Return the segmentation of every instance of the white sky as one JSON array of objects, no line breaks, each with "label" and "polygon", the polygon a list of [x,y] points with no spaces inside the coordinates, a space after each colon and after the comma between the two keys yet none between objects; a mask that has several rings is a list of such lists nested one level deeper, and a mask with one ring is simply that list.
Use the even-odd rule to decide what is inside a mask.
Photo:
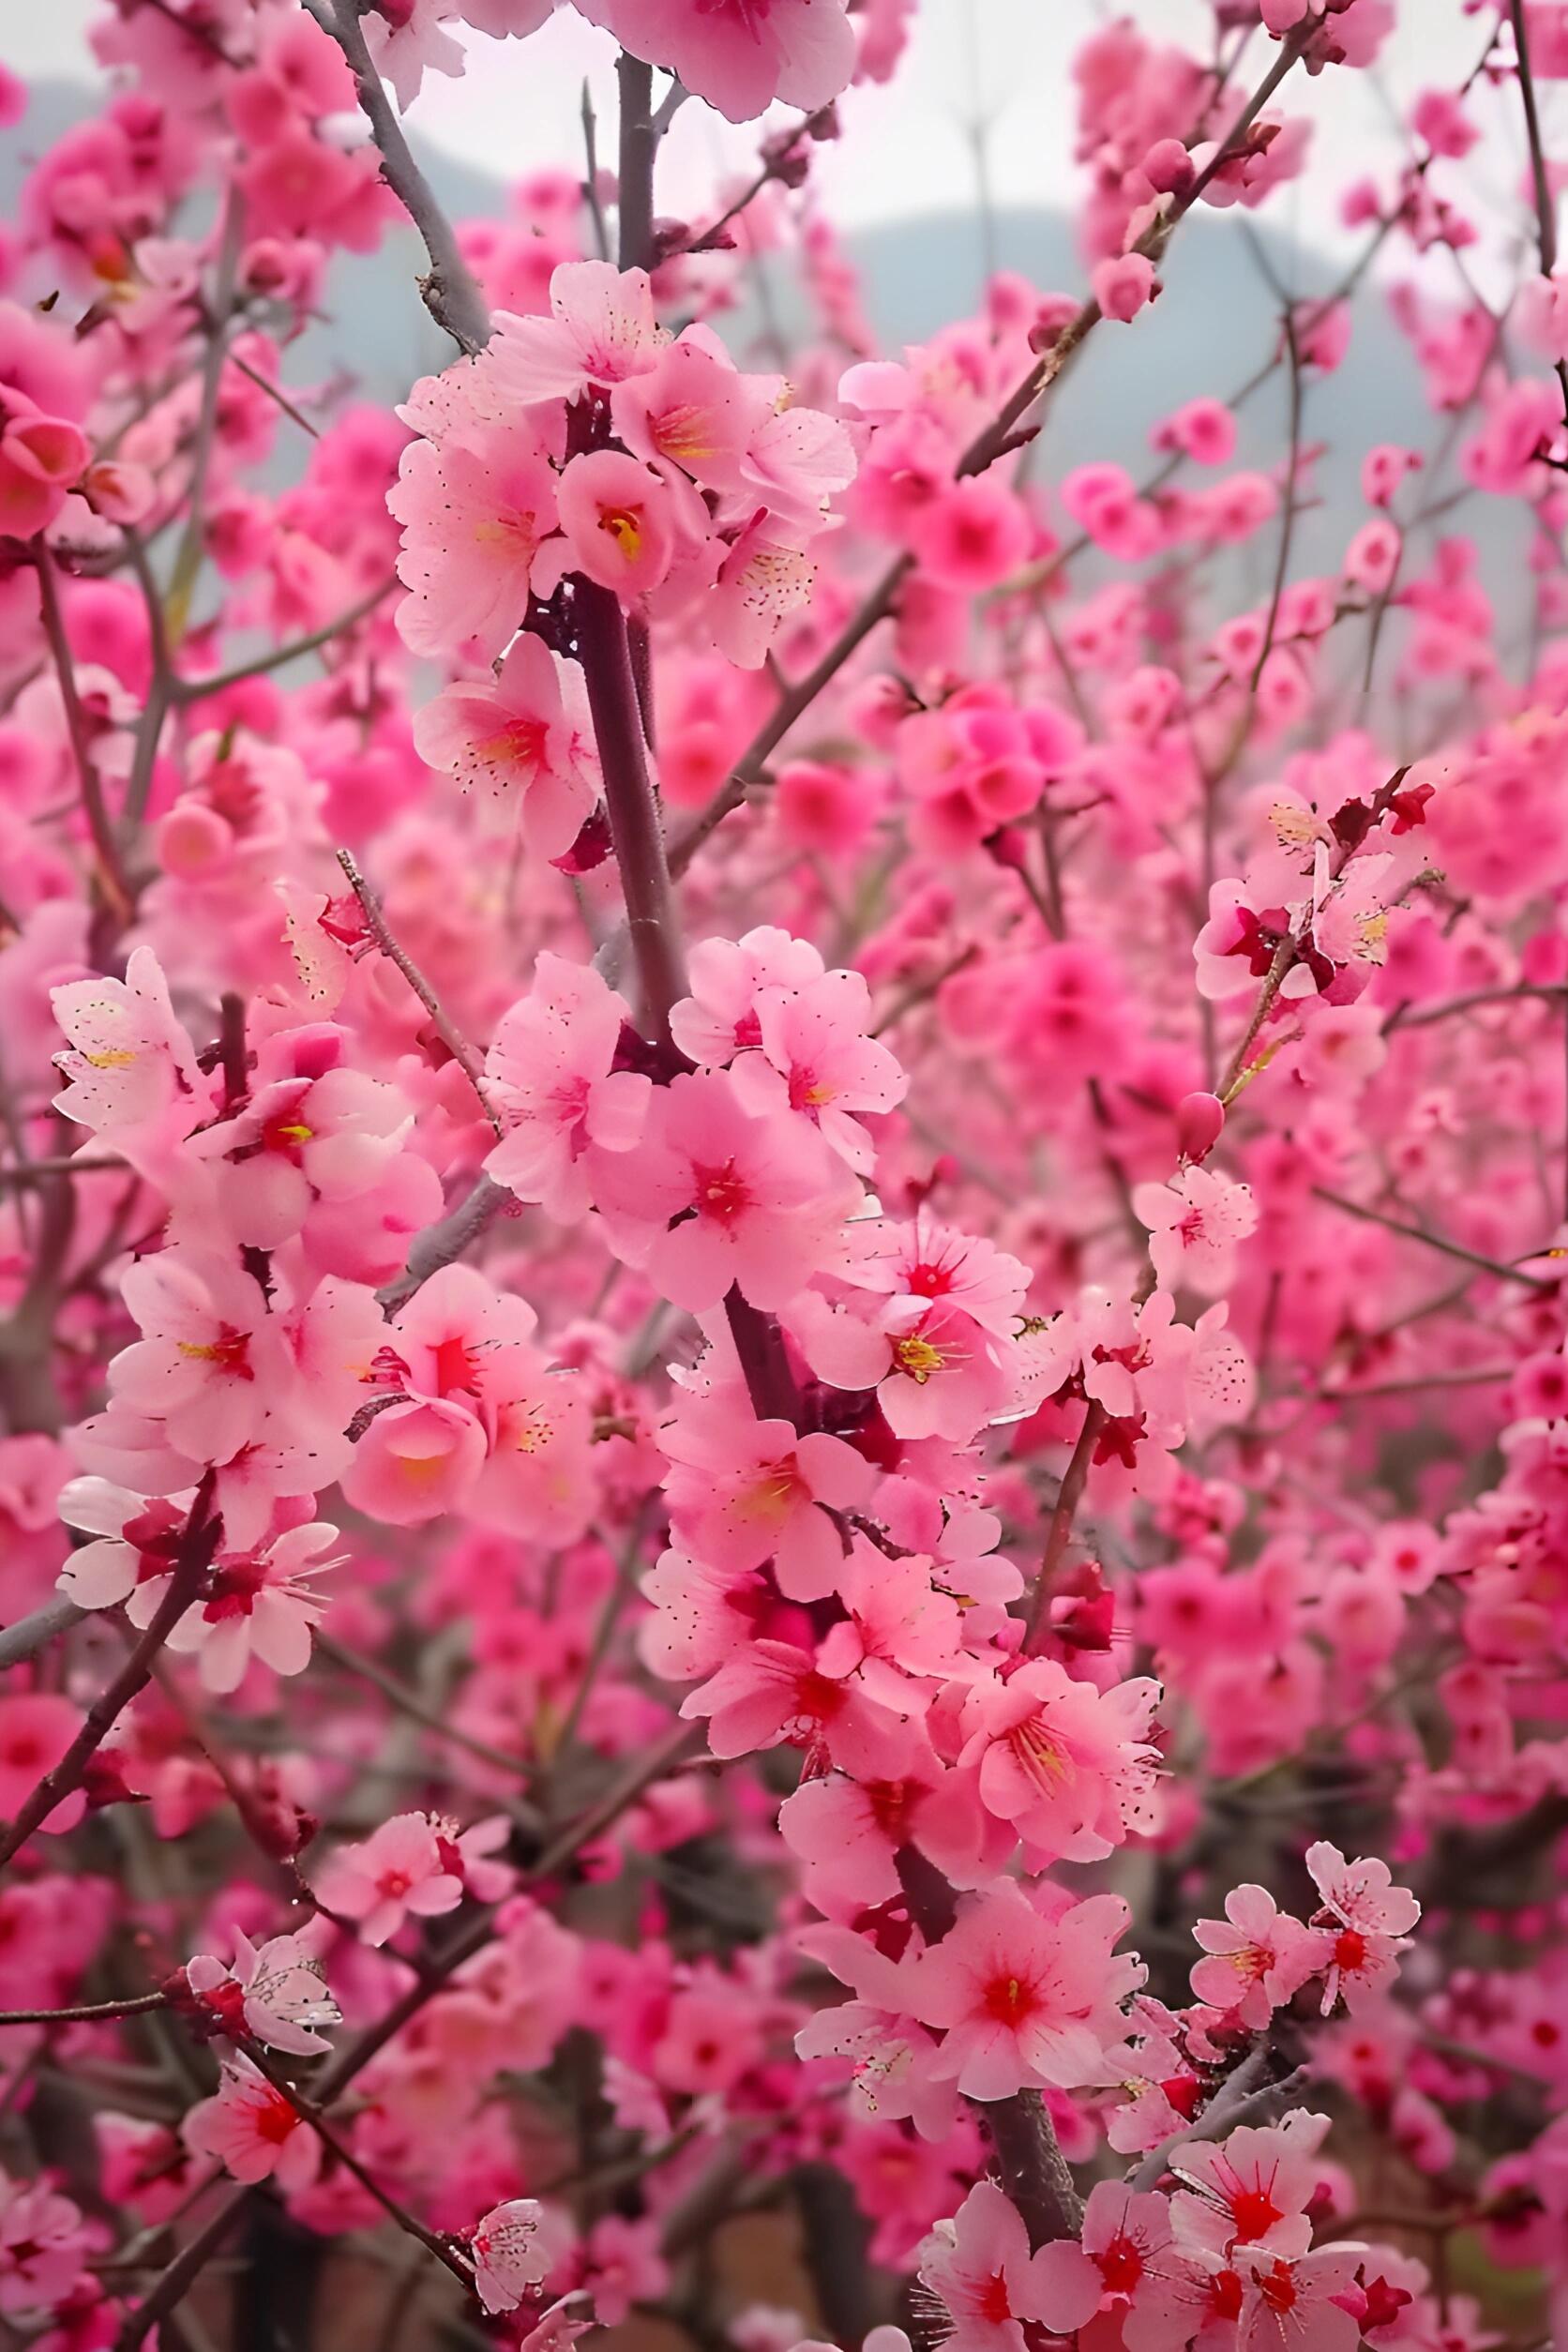
[{"label": "white sky", "polygon": [[[836,219],[847,226],[972,204],[976,184],[968,128],[978,111],[989,117],[990,173],[998,203],[1069,203],[1074,189],[1072,53],[1088,28],[1118,13],[1131,13],[1149,34],[1205,48],[1207,0],[921,0],[911,52],[892,87],[852,91],[842,108],[851,137],[821,160],[817,178]],[[601,123],[613,124],[612,44],[565,6],[541,33],[524,42],[476,42],[483,63],[458,83],[430,76],[410,119],[430,139],[505,178],[538,163],[579,163],[578,96],[584,74],[593,85]],[[1472,67],[1485,36],[1486,16],[1467,14],[1462,0],[1398,0],[1398,23],[1376,75],[1333,69],[1313,82],[1297,73],[1287,89],[1288,111],[1310,113],[1317,126],[1306,197],[1289,224],[1306,243],[1338,242],[1337,222],[1324,215],[1326,195],[1390,155],[1388,100],[1406,101],[1424,86],[1453,87]],[[84,31],[102,0],[0,0],[0,57],[21,73],[93,74]],[[755,130],[731,128],[695,103],[684,109],[661,168],[660,209],[702,213],[718,170],[747,170],[756,153]],[[1500,163],[1488,189],[1500,210],[1512,197]],[[1500,92],[1481,100],[1483,115],[1513,97]],[[1288,208],[1275,200],[1267,212],[1283,225]],[[1474,159],[1462,168],[1467,188],[1474,188]]]}]

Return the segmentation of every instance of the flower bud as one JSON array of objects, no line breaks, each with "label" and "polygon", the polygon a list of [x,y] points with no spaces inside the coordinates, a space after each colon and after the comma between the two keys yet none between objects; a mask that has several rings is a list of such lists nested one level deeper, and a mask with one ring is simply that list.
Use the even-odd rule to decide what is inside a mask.
[{"label": "flower bud", "polygon": [[1224,1106],[1214,1093],[1200,1091],[1187,1094],[1177,1108],[1177,1133],[1182,1156],[1189,1162],[1201,1162],[1214,1147],[1223,1130],[1226,1116]]}]

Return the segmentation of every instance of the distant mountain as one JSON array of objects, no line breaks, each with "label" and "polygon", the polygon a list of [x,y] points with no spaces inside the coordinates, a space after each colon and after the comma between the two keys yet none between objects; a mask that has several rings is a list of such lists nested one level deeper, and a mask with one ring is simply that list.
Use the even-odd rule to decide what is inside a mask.
[{"label": "distant mountain", "polygon": [[[1278,304],[1245,240],[1250,233],[1267,267],[1303,299],[1328,292],[1338,266],[1231,214],[1201,213],[1184,224],[1167,259],[1163,297],[1130,328],[1110,324],[1093,338],[1050,405],[1035,475],[1048,483],[1090,459],[1114,460],[1139,475],[1151,465],[1148,432],[1156,420],[1199,393],[1229,398],[1261,366],[1275,343]],[[1434,437],[1414,359],[1375,287],[1357,295],[1355,330],[1345,363],[1330,377],[1311,377],[1303,438],[1326,448],[1296,530],[1291,568],[1296,575],[1332,567],[1364,512],[1357,480],[1363,453],[1380,440],[1428,445]],[[322,318],[292,351],[288,372],[293,383],[323,382],[345,373],[372,400],[396,400],[416,374],[442,365],[450,347],[425,312],[414,282],[424,258],[413,228],[399,228],[374,257],[342,256],[330,272]],[[974,309],[986,269],[979,220],[950,211],[861,230],[846,239],[870,320],[891,352]],[[992,224],[997,262],[1045,289],[1080,289],[1085,276],[1070,223],[1060,212],[1007,210]],[[0,216],[11,215],[26,169],[94,103],[84,88],[58,81],[36,85],[28,116],[0,140]],[[1503,610],[1517,609],[1529,524],[1517,502],[1474,498],[1454,524],[1480,536],[1485,576]],[[494,217],[509,209],[505,184],[444,150],[423,146],[420,158],[446,210],[457,219]],[[1276,465],[1284,450],[1286,384],[1280,370],[1243,412],[1239,462]],[[783,261],[770,260],[770,293],[788,329],[807,314]],[[1274,546],[1260,541],[1242,551],[1243,596],[1265,594]],[[740,354],[757,334],[757,315],[743,309],[720,324]]]}]

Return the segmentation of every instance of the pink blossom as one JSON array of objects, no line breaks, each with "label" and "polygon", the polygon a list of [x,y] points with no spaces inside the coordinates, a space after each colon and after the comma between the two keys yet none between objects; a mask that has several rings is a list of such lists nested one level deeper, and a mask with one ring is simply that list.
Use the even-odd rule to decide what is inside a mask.
[{"label": "pink blossom", "polygon": [[1202,2254],[1228,2259],[1238,2246],[1292,2261],[1307,2251],[1313,2231],[1305,2210],[1317,2188],[1316,2154],[1328,2130],[1328,2118],[1295,2109],[1279,2124],[1263,2127],[1240,2126],[1220,2142],[1185,2141],[1169,2153],[1169,2168],[1183,2184],[1171,2199],[1171,2220],[1179,2242]]},{"label": "pink blossom", "polygon": [[1307,1849],[1306,1865],[1322,1899],[1322,1908],[1312,1923],[1319,1936],[1319,1965],[1325,1967],[1324,2014],[1340,1997],[1353,2014],[1373,2004],[1396,1976],[1399,1954],[1410,1947],[1407,1931],[1421,1918],[1421,1905],[1410,1891],[1393,1883],[1388,1864],[1374,1857],[1348,1863],[1340,1850],[1321,1840]]},{"label": "pink blossom", "polygon": [[760,1006],[765,990],[796,990],[822,977],[824,968],[821,955],[808,942],[768,925],[746,932],[737,942],[716,938],[697,942],[688,960],[689,994],[671,1009],[671,1033],[682,1051],[701,1067],[718,1067],[730,1063],[739,1051],[761,1045]]},{"label": "pink blossom", "polygon": [[760,14],[727,8],[721,15],[693,0],[582,0],[580,12],[608,28],[633,53],[670,69],[686,86],[735,123],[759,115],[776,98],[809,113],[824,106],[847,85],[855,66],[854,35],[838,0],[780,0]]},{"label": "pink blossom", "polygon": [[63,2302],[83,2272],[89,2243],[82,2211],[73,2202],[39,2181],[18,2182],[0,2172],[0,2311],[8,2316],[47,2312]]},{"label": "pink blossom", "polygon": [[316,1871],[315,1889],[324,1906],[356,1922],[363,1943],[382,1946],[399,1932],[409,1916],[435,1917],[456,1908],[463,1897],[463,1881],[430,1817],[411,1812],[385,1821],[363,1843],[339,1847]]},{"label": "pink blossom", "polygon": [[589,388],[610,389],[646,373],[657,365],[665,340],[657,324],[648,275],[641,267],[622,271],[604,262],[593,260],[560,264],[550,277],[550,317],[499,314],[492,351],[497,382],[507,398],[525,406],[554,400],[579,400]]},{"label": "pink blossom", "polygon": [[569,564],[627,602],[658,587],[673,562],[677,538],[676,510],[670,489],[655,472],[623,452],[602,449],[573,457],[558,480],[559,522],[569,546]]},{"label": "pink blossom", "polygon": [[397,622],[405,642],[416,655],[452,652],[473,639],[487,656],[498,654],[525,619],[530,580],[539,548],[556,521],[556,477],[542,445],[526,424],[474,424],[436,443],[419,439],[406,450],[388,505],[403,529],[398,573],[411,594],[398,606]]},{"label": "pink blossom", "polygon": [[143,945],[131,952],[124,982],[111,976],[70,982],[50,992],[55,1018],[71,1043],[57,1062],[68,1083],[55,1105],[67,1118],[123,1143],[126,1136],[160,1129],[176,1138],[188,1135],[210,1114],[216,1099],[215,1084],[199,1071],[188,1035],[173,1013],[164,974],[151,950]]},{"label": "pink blossom", "polygon": [[1118,1896],[1092,1896],[1049,1923],[1013,1881],[1003,1880],[965,1902],[955,1926],[913,1965],[911,2007],[922,2022],[946,2029],[936,2072],[955,2078],[965,2093],[982,2101],[1008,2097],[1024,2086],[1067,2087],[1093,2080],[1103,2046],[1121,2028],[1119,2003],[1141,1981],[1138,1962],[1112,1957],[1112,1947],[1127,1924],[1127,1907]]},{"label": "pink blossom", "polygon": [[947,2340],[960,2352],[1024,2352],[1024,2323],[1043,2320],[1046,2285],[1041,2255],[1032,2255],[1024,2222],[1009,2199],[994,2184],[984,2180],[972,2189],[951,2223],[942,2224],[920,2249],[920,2279],[942,2302],[952,2326]]},{"label": "pink blossom", "polygon": [[534,2198],[518,2198],[494,2207],[475,2223],[469,2240],[474,2258],[475,2289],[487,2313],[511,2311],[526,2300],[537,2298],[547,2276],[560,2257],[564,2233],[558,2221]]},{"label": "pink blossom", "polygon": [[552,654],[536,637],[522,633],[511,644],[496,669],[494,683],[454,684],[415,715],[414,739],[422,760],[458,778],[465,790],[480,787],[504,806],[514,799],[522,837],[535,857],[553,860],[569,850],[599,795],[599,778],[580,670]]},{"label": "pink blossom", "polygon": [[1090,2194],[1085,2206],[1080,2246],[1063,2239],[1044,2246],[1033,2260],[1042,2320],[1056,2333],[1066,2334],[1086,2326],[1108,2298],[1123,2319],[1142,2308],[1158,2307],[1165,2299],[1165,2284],[1158,2257],[1171,2237],[1168,2201],[1157,2194],[1134,2192],[1120,2182],[1100,2181]]},{"label": "pink blossom", "polygon": [[1131,252],[1098,263],[1091,276],[1094,298],[1107,318],[1123,323],[1130,322],[1161,290],[1152,263],[1142,254]]},{"label": "pink blossom", "polygon": [[1166,1184],[1143,1184],[1133,1188],[1132,1200],[1137,1215],[1151,1229],[1150,1253],[1159,1281],[1171,1289],[1186,1285],[1207,1299],[1225,1294],[1234,1281],[1237,1244],[1257,1228],[1258,1213],[1250,1189],[1201,1166],[1191,1166],[1180,1172]]},{"label": "pink blossom", "polygon": [[234,2179],[249,2185],[273,2178],[286,2194],[296,2194],[315,2180],[322,2155],[317,2135],[280,2090],[274,2088],[246,2057],[239,2056],[223,2065],[219,2092],[192,2107],[183,2119],[182,2133],[191,2151],[216,2159]]},{"label": "pink blossom", "polygon": [[868,1172],[875,1155],[871,1138],[852,1113],[891,1111],[903,1097],[908,1082],[890,1050],[865,1033],[871,1020],[869,989],[860,973],[834,970],[792,990],[765,989],[757,998],[760,1048],[739,1055],[731,1067],[736,1095],[746,1108],[760,1115],[786,1110],[809,1120],[838,1156],[858,1172]]},{"label": "pink blossom", "polygon": [[716,1307],[732,1284],[756,1306],[776,1307],[801,1287],[813,1271],[826,1235],[837,1222],[843,1196],[823,1147],[809,1126],[782,1115],[748,1117],[728,1077],[707,1073],[680,1077],[652,1097],[643,1140],[634,1154],[590,1151],[588,1177],[596,1207],[622,1255],[645,1267],[665,1296],[695,1314]]},{"label": "pink blossom", "polygon": [[806,1602],[823,1599],[835,1589],[844,1565],[845,1543],[831,1513],[854,1511],[868,1500],[875,1477],[865,1458],[841,1440],[821,1431],[798,1435],[792,1425],[778,1419],[740,1425],[730,1410],[691,1399],[661,1432],[661,1442],[674,1466],[666,1483],[673,1531],[715,1569],[744,1573],[772,1559],[780,1591],[790,1599]]},{"label": "pink blossom", "polygon": [[261,1287],[252,1276],[213,1251],[172,1248],[134,1264],[123,1277],[123,1296],[143,1334],[114,1361],[113,1397],[158,1418],[174,1446],[195,1463],[225,1462],[262,1435],[266,1417],[288,1386],[284,1344]]},{"label": "pink blossom", "polygon": [[1225,1901],[1226,1921],[1199,1920],[1192,1931],[1208,1956],[1195,1964],[1190,1976],[1196,1997],[1221,2011],[1233,2010],[1242,2023],[1257,2028],[1266,2028],[1274,2010],[1285,2005],[1319,1966],[1316,1939],[1299,1921],[1278,1910],[1272,1895],[1262,1887],[1247,1884],[1231,1889]]},{"label": "pink blossom", "polygon": [[558,1222],[572,1223],[584,1213],[590,1198],[582,1156],[592,1145],[611,1153],[631,1152],[641,1139],[652,1090],[646,1075],[615,1067],[616,1053],[630,1014],[624,1001],[588,966],[570,964],[546,951],[535,958],[532,992],[504,1014],[486,1059],[487,1080],[505,1120],[506,1135],[486,1161],[487,1173],[522,1199],[539,1202]]},{"label": "pink blossom", "polygon": [[237,1928],[234,1937],[235,1957],[232,1969],[209,1953],[196,1955],[186,1966],[184,1977],[202,2007],[227,2024],[238,2025],[264,2045],[298,2055],[316,2055],[331,2046],[316,2028],[339,2024],[342,2014],[326,1985],[324,1972],[315,1953],[298,1935],[281,1935],[256,1946]]},{"label": "pink blossom", "polygon": [[1158,1684],[1145,1678],[1123,1682],[1103,1694],[1047,1659],[1033,1659],[1003,1681],[975,1683],[964,1700],[960,1721],[966,1738],[957,1761],[977,1773],[979,1798],[988,1812],[1010,1822],[1044,1862],[1101,1860],[1123,1841],[1130,1829],[1151,1826],[1156,1753],[1146,1738],[1161,1696]]},{"label": "pink blossom", "polygon": [[1290,2260],[1248,2248],[1239,2251],[1236,2263],[1246,2287],[1237,2343],[1240,2352],[1355,2352],[1362,2336],[1362,2321],[1352,2307],[1357,2299],[1357,2271],[1367,2249],[1358,2243],[1325,2244]]}]

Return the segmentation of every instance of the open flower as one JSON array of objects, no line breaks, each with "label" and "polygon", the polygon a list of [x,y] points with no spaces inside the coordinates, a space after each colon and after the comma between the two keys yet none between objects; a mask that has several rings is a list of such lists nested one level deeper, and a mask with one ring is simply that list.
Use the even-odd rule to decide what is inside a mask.
[{"label": "open flower", "polygon": [[398,1933],[410,1914],[422,1918],[439,1916],[459,1907],[465,1888],[460,1859],[445,1847],[436,1826],[424,1813],[395,1816],[362,1843],[338,1848],[316,1873],[315,1889],[324,1907],[357,1922],[363,1942],[379,1947]]},{"label": "open flower", "polygon": [[249,2060],[241,2055],[223,2066],[219,2091],[189,2110],[181,2128],[187,2144],[195,2153],[213,2157],[237,2180],[249,2185],[273,2178],[286,2194],[295,2194],[310,2185],[320,2169],[321,2145],[315,2133],[280,2089],[275,2088]]},{"label": "open flower", "polygon": [[342,2013],[327,1987],[321,1962],[300,1936],[277,1936],[257,1948],[239,1929],[234,1930],[235,1959],[231,1968],[210,1954],[197,1954],[185,1966],[185,1980],[204,2009],[226,2025],[237,2025],[263,2044],[296,2055],[315,2055],[331,2046],[316,2028],[340,2024]]}]

